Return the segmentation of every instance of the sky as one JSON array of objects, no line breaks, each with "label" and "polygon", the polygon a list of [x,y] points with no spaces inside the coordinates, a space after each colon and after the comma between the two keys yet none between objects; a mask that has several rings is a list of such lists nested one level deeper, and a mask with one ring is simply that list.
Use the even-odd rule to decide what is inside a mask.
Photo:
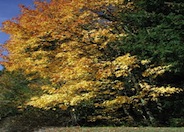
[{"label": "sky", "polygon": [[[26,6],[31,6],[33,5],[33,1],[35,0],[0,0],[0,27],[2,26],[2,22],[8,20],[9,20],[14,17],[16,17],[20,14],[20,10],[19,5],[22,4]],[[6,42],[8,40],[9,36],[7,34],[3,33],[0,30],[0,44],[2,44]],[[2,70],[2,66],[0,66],[0,70]],[[0,60],[2,60],[1,57]]]}]

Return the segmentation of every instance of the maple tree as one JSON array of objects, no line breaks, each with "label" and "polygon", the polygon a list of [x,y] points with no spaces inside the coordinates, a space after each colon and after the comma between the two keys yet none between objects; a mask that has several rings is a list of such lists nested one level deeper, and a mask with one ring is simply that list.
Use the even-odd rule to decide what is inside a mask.
[{"label": "maple tree", "polygon": [[122,54],[119,50],[118,45],[113,45],[120,37],[128,35],[123,27],[119,26],[121,22],[119,18],[121,12],[129,12],[137,10],[133,2],[129,2],[122,0],[106,0],[102,1],[96,0],[51,0],[50,2],[42,1],[35,1],[35,8],[33,9],[21,5],[21,13],[18,17],[3,23],[2,31],[10,34],[10,38],[3,47],[9,51],[9,55],[5,58],[7,61],[2,63],[8,71],[22,70],[30,81],[38,78],[42,78],[48,80],[47,82],[33,84],[43,92],[42,95],[32,97],[29,101],[25,102],[25,105],[41,108],[46,110],[59,108],[62,110],[71,110],[74,112],[80,112],[80,105],[83,108],[88,105],[94,109],[94,115],[89,114],[86,120],[90,122],[94,122],[98,120],[108,120],[118,123],[124,120],[134,120],[134,115],[129,111],[131,110],[143,119],[152,123],[155,118],[148,107],[149,102],[159,106],[158,101],[161,96],[167,97],[182,91],[182,89],[168,86],[156,86],[152,80],[169,69],[170,65],[155,65],[148,60],[140,60],[136,57],[128,53]]}]

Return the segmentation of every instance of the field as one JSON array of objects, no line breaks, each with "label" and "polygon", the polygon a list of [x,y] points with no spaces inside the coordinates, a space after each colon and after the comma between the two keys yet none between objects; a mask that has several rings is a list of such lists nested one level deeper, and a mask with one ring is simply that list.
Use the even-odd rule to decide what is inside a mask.
[{"label": "field", "polygon": [[43,128],[36,131],[34,132],[184,132],[184,127],[177,127],[179,128],[175,127],[90,127],[92,128],[88,127],[57,127],[59,128],[55,127],[54,128],[50,127],[52,128]]}]

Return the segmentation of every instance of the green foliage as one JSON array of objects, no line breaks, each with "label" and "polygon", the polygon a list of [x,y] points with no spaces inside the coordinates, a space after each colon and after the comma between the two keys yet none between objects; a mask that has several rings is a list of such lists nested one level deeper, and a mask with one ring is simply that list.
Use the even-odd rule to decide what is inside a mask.
[{"label": "green foliage", "polygon": [[[164,11],[158,11],[154,9],[148,8],[153,11],[148,11],[144,6],[140,6],[141,9],[135,12],[121,14],[121,18],[123,23],[122,25],[126,30],[128,34],[126,37],[122,37],[119,45],[122,53],[126,53],[128,52],[132,54],[133,55],[137,55],[139,58],[144,59],[149,59],[155,63],[155,64],[162,65],[166,65],[170,64],[172,65],[171,72],[179,74],[184,74],[183,66],[184,56],[184,49],[183,44],[184,40],[183,37],[184,35],[182,30],[184,26],[184,16],[180,13],[176,13],[172,10],[171,10],[166,14],[164,14]],[[145,1],[147,0],[143,1],[145,6],[150,6],[155,5],[157,9],[161,9],[163,3],[164,3],[163,0],[159,0],[160,2],[155,1]],[[162,4],[159,4],[161,1]],[[179,9],[182,10],[182,8]]]},{"label": "green foliage", "polygon": [[13,72],[3,71],[0,76],[0,103],[0,118],[3,118],[9,116],[15,115],[19,113],[19,109],[20,111],[22,106],[23,107],[25,101],[33,94],[33,90],[31,90],[28,86],[29,81],[27,81],[24,75],[19,72]]},{"label": "green foliage", "polygon": [[[160,118],[161,123],[162,123],[163,125],[165,120],[165,124],[166,124],[170,126],[180,127],[184,126],[184,121],[183,123],[184,115],[184,92],[166,99],[161,99],[160,102],[162,104],[162,108],[163,108],[159,118]],[[168,118],[165,118],[166,117]]]}]

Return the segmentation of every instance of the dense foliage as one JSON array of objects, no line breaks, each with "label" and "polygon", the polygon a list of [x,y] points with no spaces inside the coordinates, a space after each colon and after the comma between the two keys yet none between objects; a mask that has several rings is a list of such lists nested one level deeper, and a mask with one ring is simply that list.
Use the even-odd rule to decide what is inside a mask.
[{"label": "dense foliage", "polygon": [[[183,100],[182,78],[179,84],[174,82],[171,85],[163,76],[172,75],[172,73],[183,74],[183,49],[182,26],[183,28],[182,2],[176,3],[159,0],[155,1],[143,0],[128,1],[120,0],[105,1],[91,0],[52,0],[49,2],[36,1],[34,10],[21,5],[22,12],[19,17],[3,23],[2,31],[10,34],[10,38],[3,47],[8,50],[9,54],[2,63],[6,67],[7,71],[22,71],[28,82],[26,86],[37,91],[28,100],[24,100],[23,105],[25,109],[31,107],[45,111],[61,111],[59,117],[64,113],[68,112],[71,117],[73,125],[79,124],[96,125],[97,123],[109,125],[155,125],[162,124],[167,125],[171,117],[178,118],[182,115],[183,108],[179,110],[174,108],[179,104],[183,104]],[[174,115],[164,114],[167,111],[171,111]],[[16,86],[15,88],[19,91],[22,90]],[[171,103],[172,98],[177,102]]]},{"label": "dense foliage", "polygon": [[171,71],[175,76],[171,79],[167,81],[171,81],[175,77],[179,76],[175,81],[180,77],[180,81],[183,74],[183,59],[184,51],[183,44],[184,40],[183,37],[184,35],[182,30],[184,26],[184,18],[183,14],[184,14],[183,5],[182,1],[175,1],[179,3],[171,2],[167,2],[163,0],[154,1],[150,2],[151,1],[144,1],[138,2],[138,6],[139,10],[135,12],[131,12],[131,14],[122,13],[121,16],[123,23],[123,27],[125,24],[128,31],[129,31],[129,35],[127,37],[123,37],[121,43],[122,43],[121,52],[129,52],[134,55],[138,55],[141,59],[149,59],[160,65],[171,64],[172,66]]},{"label": "dense foliage", "polygon": [[0,73],[0,109],[0,119],[3,118],[10,116],[12,116],[18,114],[19,112],[17,108],[21,109],[23,103],[32,96],[31,89],[28,88],[28,82],[25,77],[24,75],[19,72],[12,72],[4,71]]}]

